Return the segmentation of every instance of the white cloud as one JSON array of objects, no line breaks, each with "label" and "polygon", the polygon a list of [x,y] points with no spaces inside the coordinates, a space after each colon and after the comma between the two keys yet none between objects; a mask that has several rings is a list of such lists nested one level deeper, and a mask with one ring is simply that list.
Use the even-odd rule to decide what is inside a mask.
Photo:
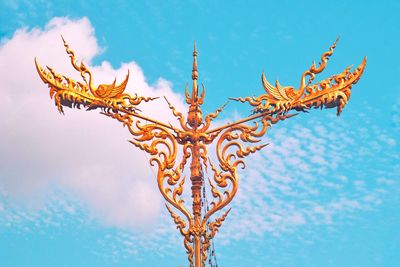
[{"label": "white cloud", "polygon": [[[53,184],[74,193],[84,202],[93,216],[110,225],[133,227],[144,224],[158,214],[161,206],[161,201],[154,177],[144,154],[126,141],[131,136],[119,123],[101,115],[97,111],[87,112],[65,108],[65,116],[60,115],[49,97],[47,86],[41,82],[34,66],[35,55],[41,64],[51,66],[58,72],[77,78],[79,74],[74,71],[65,51],[60,37],[61,33],[76,53],[78,58],[84,60],[86,64],[92,66],[95,81],[99,83],[111,82],[116,75],[118,81],[124,78],[129,68],[131,74],[127,89],[131,93],[137,93],[144,96],[164,95],[179,108],[183,106],[180,96],[172,92],[170,82],[160,78],[154,85],[149,85],[140,67],[133,61],[128,62],[115,69],[107,61],[93,67],[92,60],[103,51],[98,45],[94,30],[88,19],[71,20],[67,18],[54,18],[42,29],[18,29],[10,39],[2,40],[0,46],[1,90],[2,104],[0,108],[0,185],[8,198],[24,202],[37,208],[42,207],[40,203],[47,200],[42,196]],[[155,104],[148,104],[149,108],[140,106],[143,111],[160,120],[175,122],[162,98]]]}]

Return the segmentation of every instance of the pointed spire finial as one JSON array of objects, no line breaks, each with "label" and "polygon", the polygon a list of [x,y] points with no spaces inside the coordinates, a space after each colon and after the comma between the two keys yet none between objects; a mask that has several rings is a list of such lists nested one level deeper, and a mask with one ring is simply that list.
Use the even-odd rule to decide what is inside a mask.
[{"label": "pointed spire finial", "polygon": [[196,43],[194,40],[194,44],[193,59],[193,65],[192,76],[192,80],[197,80],[198,78],[197,60],[197,52],[196,47]]},{"label": "pointed spire finial", "polygon": [[196,43],[194,40],[193,62],[192,77],[193,82],[192,95],[192,99],[195,100],[195,99],[197,100],[198,93],[197,82],[198,77],[197,60],[197,54]]}]

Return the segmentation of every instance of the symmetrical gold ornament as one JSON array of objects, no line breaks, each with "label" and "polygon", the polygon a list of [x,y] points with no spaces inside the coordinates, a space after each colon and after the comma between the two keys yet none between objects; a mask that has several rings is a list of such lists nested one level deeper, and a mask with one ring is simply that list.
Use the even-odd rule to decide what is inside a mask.
[{"label": "symmetrical gold ornament", "polygon": [[[305,111],[311,108],[330,108],[337,107],[338,116],[349,99],[352,85],[360,79],[366,64],[366,59],[352,72],[349,67],[340,74],[334,76],[312,85],[315,75],[323,71],[336,45],[336,41],[321,57],[321,62],[317,67],[315,63],[302,75],[299,90],[289,86],[284,87],[277,80],[274,86],[270,84],[262,73],[262,83],[266,93],[257,97],[248,97],[234,99],[243,102],[247,102],[254,107],[252,116],[215,128],[211,128],[211,121],[217,117],[226,105],[203,117],[201,109],[205,96],[205,87],[199,95],[196,45],[193,53],[192,88],[191,95],[186,87],[186,101],[189,106],[186,118],[165,98],[172,113],[179,121],[179,128],[142,115],[137,107],[142,101],[147,102],[156,98],[132,96],[124,92],[129,76],[129,72],[122,84],[116,85],[116,80],[110,84],[102,84],[95,87],[92,80],[92,73],[83,62],[77,64],[74,53],[64,40],[64,45],[74,67],[82,76],[84,83],[76,81],[57,73],[49,66],[46,71],[34,60],[41,80],[48,85],[59,111],[63,113],[63,106],[79,108],[81,105],[89,110],[100,108],[102,114],[117,120],[127,127],[133,138],[130,142],[135,146],[150,154],[150,164],[157,167],[157,182],[160,192],[167,202],[166,206],[177,227],[184,238],[184,245],[186,249],[190,266],[205,266],[210,242],[229,213],[230,208],[215,218],[212,215],[225,208],[233,199],[238,189],[238,168],[245,168],[244,158],[267,145],[256,145],[271,125],[295,115],[287,113],[291,110]],[[213,178],[207,180],[211,189],[212,199],[208,210],[202,212],[202,191],[205,185],[203,170],[212,169]],[[183,174],[189,159],[192,205],[191,209],[185,205],[182,196],[186,179]],[[207,146],[216,141],[216,155],[218,166],[208,157]],[[177,162],[178,146],[182,152],[182,158]],[[245,123],[257,120],[252,126]]]}]

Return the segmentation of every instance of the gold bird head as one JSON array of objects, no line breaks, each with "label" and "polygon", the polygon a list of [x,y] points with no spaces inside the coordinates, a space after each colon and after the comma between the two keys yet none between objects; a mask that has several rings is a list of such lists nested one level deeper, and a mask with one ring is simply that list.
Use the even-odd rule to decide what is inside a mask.
[{"label": "gold bird head", "polygon": [[115,81],[111,84],[100,84],[96,90],[96,94],[100,97],[106,97],[108,93],[112,91],[115,87],[116,79],[113,80]]},{"label": "gold bird head", "polygon": [[125,79],[121,84],[116,86],[116,79],[114,79],[113,83],[109,84],[100,84],[94,92],[96,97],[103,98],[116,98],[120,97],[123,93],[126,87],[129,77],[129,71],[128,69],[128,73]]}]

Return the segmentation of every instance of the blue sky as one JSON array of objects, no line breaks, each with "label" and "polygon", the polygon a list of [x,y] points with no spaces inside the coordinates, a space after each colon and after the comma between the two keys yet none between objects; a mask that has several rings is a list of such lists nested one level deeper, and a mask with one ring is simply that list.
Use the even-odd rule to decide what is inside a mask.
[{"label": "blue sky", "polygon": [[[116,75],[121,79],[128,68],[133,72],[130,90],[169,96],[181,109],[185,84],[190,83],[193,41],[197,42],[200,79],[207,89],[204,113],[213,111],[229,98],[263,93],[260,79],[264,70],[270,82],[278,78],[282,84],[297,86],[301,73],[328,48],[337,36],[341,38],[333,56],[320,79],[338,73],[351,64],[358,65],[366,54],[368,61],[364,75],[352,91],[351,100],[340,117],[336,117],[334,110],[314,111],[275,125],[265,139],[271,144],[251,159],[246,170],[241,173],[240,190],[232,204],[233,210],[215,238],[218,266],[398,266],[400,259],[400,191],[399,134],[400,128],[399,57],[397,51],[400,39],[399,2],[389,1],[379,4],[368,1],[252,1],[248,3],[241,1],[218,2],[214,1],[156,1],[152,2],[106,1],[3,1],[0,5],[0,57],[3,104],[0,110],[0,210],[0,266],[186,266],[186,259],[181,240],[159,197],[151,170],[142,163],[147,160],[125,141],[129,137],[122,127],[97,114],[66,110],[66,116],[60,117],[34,71],[33,57],[62,71],[71,71],[59,37],[61,32],[76,50],[97,72],[97,76],[107,80]],[[232,102],[220,118],[226,122],[249,114],[248,106]]]}]

